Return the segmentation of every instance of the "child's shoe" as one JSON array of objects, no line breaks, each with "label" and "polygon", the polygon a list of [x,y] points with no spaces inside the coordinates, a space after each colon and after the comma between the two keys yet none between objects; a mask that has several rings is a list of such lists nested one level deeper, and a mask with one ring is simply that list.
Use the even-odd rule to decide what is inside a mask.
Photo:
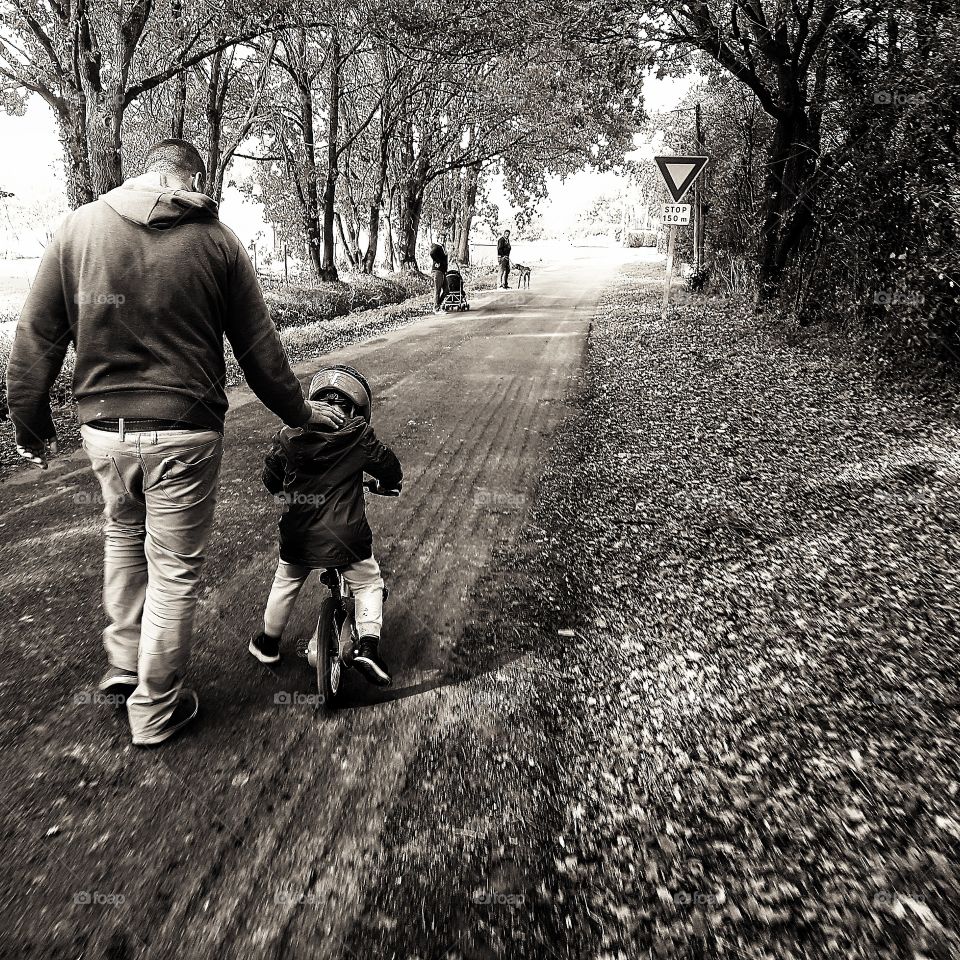
[{"label": "child's shoe", "polygon": [[352,663],[363,675],[370,682],[383,687],[389,686],[393,683],[387,667],[379,653],[379,641],[377,637],[371,636],[363,636],[359,640],[352,659]]},{"label": "child's shoe", "polygon": [[271,637],[262,632],[251,640],[248,648],[249,652],[261,662],[267,664],[277,663],[280,659],[279,650],[280,639]]}]

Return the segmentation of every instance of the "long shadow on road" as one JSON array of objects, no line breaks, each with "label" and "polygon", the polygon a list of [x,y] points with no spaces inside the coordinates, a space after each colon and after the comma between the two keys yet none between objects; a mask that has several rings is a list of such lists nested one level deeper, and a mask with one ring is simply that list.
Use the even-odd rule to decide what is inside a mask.
[{"label": "long shadow on road", "polygon": [[[432,318],[323,359],[353,361],[369,375],[376,391],[375,426],[405,464],[405,495],[397,502],[369,504],[377,551],[392,591],[386,612],[385,636],[398,687],[385,693],[353,685],[350,707],[323,717],[314,709],[312,671],[294,653],[295,639],[311,632],[321,593],[305,594],[291,626],[280,668],[271,672],[245,654],[246,642],[258,626],[275,559],[275,507],[258,485],[262,455],[277,424],[245,391],[236,392],[227,425],[225,461],[188,682],[200,692],[202,717],[195,730],[155,752],[132,749],[124,718],[96,701],[91,688],[102,665],[99,510],[94,482],[78,457],[47,475],[20,476],[0,487],[0,576],[4,597],[5,836],[8,849],[3,878],[12,955],[75,956],[334,956],[353,919],[385,815],[424,725],[434,723],[443,686],[464,679],[447,656],[470,614],[471,589],[496,548],[514,538],[583,352],[592,309],[606,275],[617,267],[605,256],[538,273],[533,290],[483,294],[470,313]],[[307,377],[318,360],[297,371]]]}]

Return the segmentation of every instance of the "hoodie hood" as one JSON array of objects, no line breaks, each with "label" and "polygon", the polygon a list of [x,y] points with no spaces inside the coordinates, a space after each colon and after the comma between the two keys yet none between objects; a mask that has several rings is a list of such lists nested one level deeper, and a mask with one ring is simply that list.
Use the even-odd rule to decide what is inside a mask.
[{"label": "hoodie hood", "polygon": [[172,229],[186,222],[218,218],[218,206],[210,197],[203,193],[171,188],[162,184],[159,175],[149,173],[125,181],[122,185],[103,195],[101,199],[121,216],[130,221],[156,229]]},{"label": "hoodie hood", "polygon": [[368,424],[362,417],[354,417],[345,422],[341,428],[335,431],[326,431],[303,428],[291,428],[281,432],[281,444],[291,461],[299,466],[311,465],[314,469],[308,472],[315,472],[318,465],[329,464],[333,461],[340,460],[349,449],[360,443]]}]

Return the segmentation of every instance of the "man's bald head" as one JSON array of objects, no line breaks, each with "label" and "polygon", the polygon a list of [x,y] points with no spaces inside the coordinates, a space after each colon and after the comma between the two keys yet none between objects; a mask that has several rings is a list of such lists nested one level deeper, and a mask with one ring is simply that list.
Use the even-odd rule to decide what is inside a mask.
[{"label": "man's bald head", "polygon": [[201,176],[201,183],[206,174],[204,161],[196,147],[185,140],[169,138],[153,144],[148,150],[144,163],[144,171],[164,174],[175,178],[186,185],[192,184],[197,174]]}]

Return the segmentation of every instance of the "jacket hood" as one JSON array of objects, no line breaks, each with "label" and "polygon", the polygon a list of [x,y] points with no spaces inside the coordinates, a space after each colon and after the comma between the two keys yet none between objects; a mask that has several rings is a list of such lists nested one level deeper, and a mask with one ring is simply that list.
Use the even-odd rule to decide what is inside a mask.
[{"label": "jacket hood", "polygon": [[367,427],[366,421],[360,417],[352,417],[337,431],[323,431],[304,428],[291,428],[281,432],[281,444],[287,454],[293,462],[315,463],[325,460],[338,460],[349,449],[360,442],[362,436]]},{"label": "jacket hood", "polygon": [[218,218],[218,206],[207,194],[171,188],[162,184],[158,175],[149,173],[125,181],[122,185],[103,195],[101,199],[121,216],[128,220],[156,229],[172,229],[186,222]]}]

